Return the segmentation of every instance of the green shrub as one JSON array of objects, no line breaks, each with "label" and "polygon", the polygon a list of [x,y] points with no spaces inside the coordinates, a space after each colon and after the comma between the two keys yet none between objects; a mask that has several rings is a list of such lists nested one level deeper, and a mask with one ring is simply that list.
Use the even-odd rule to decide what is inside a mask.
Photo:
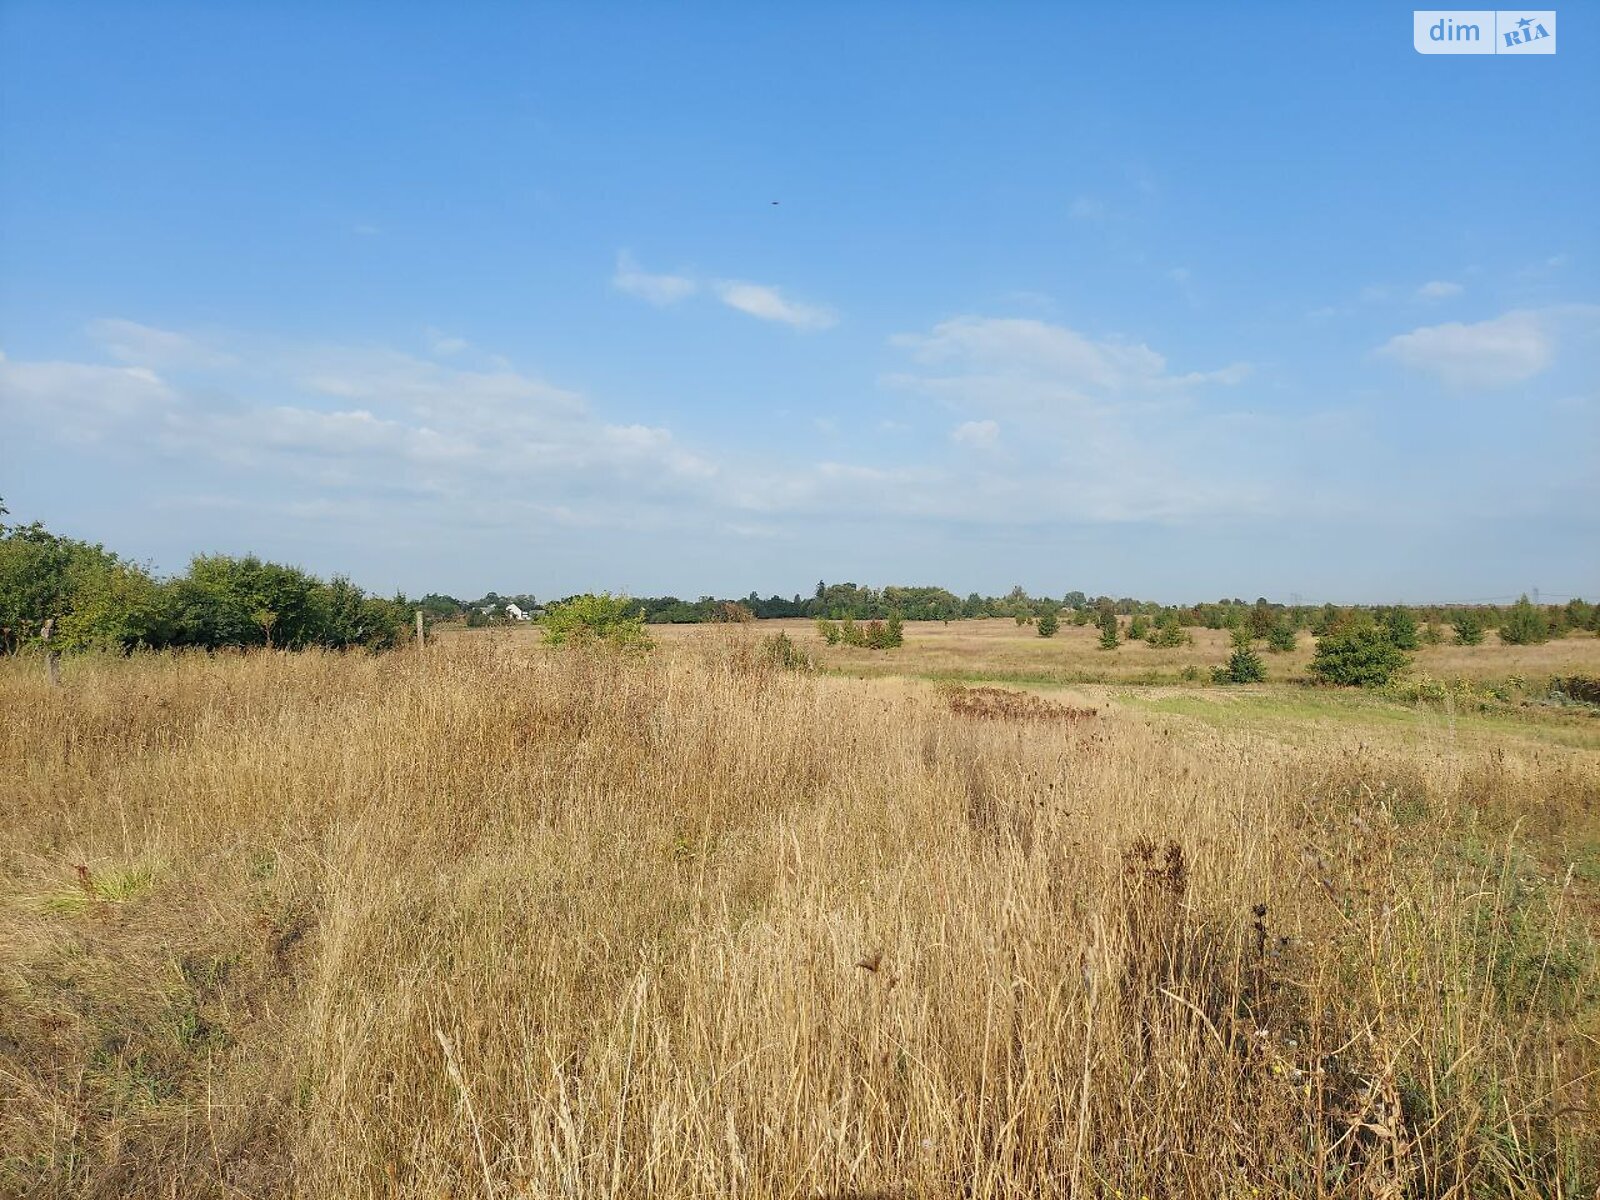
[{"label": "green shrub", "polygon": [[840,626],[836,622],[822,618],[817,618],[816,623],[817,630],[828,645],[836,645],[840,642],[841,636]]},{"label": "green shrub", "polygon": [[581,595],[548,607],[542,619],[546,643],[553,646],[594,644],[599,643],[621,648],[649,648],[650,640],[644,629],[644,611],[626,596],[613,596],[607,593]]},{"label": "green shrub", "polygon": [[778,669],[810,673],[818,669],[815,660],[798,646],[786,633],[782,632],[762,639],[759,650],[762,661]]},{"label": "green shrub", "polygon": [[1284,653],[1293,651],[1296,647],[1297,639],[1296,629],[1285,619],[1279,619],[1269,630],[1266,638],[1268,650],[1274,653]]},{"label": "green shrub", "polygon": [[1452,623],[1455,633],[1455,640],[1458,645],[1473,646],[1481,644],[1484,638],[1484,626],[1482,621],[1475,613],[1465,612],[1456,616]]},{"label": "green shrub", "polygon": [[1118,626],[1115,613],[1107,610],[1101,613],[1098,623],[1101,633],[1099,648],[1105,650],[1115,650],[1119,644]]},{"label": "green shrub", "polygon": [[1320,639],[1310,669],[1322,681],[1336,685],[1378,687],[1388,683],[1391,678],[1409,665],[1409,657],[1393,642],[1388,627],[1369,621],[1352,623]]},{"label": "green shrub", "polygon": [[1499,631],[1501,642],[1510,645],[1522,645],[1541,644],[1550,640],[1549,624],[1544,614],[1531,604],[1527,596],[1522,595],[1501,624]]},{"label": "green shrub", "polygon": [[1150,632],[1150,621],[1142,614],[1136,614],[1131,618],[1127,631],[1127,641],[1144,640]]},{"label": "green shrub", "polygon": [[1247,637],[1246,644],[1235,649],[1225,666],[1215,668],[1213,672],[1213,681],[1220,684],[1237,684],[1263,682],[1266,677],[1265,664],[1258,654],[1249,646]]},{"label": "green shrub", "polygon": [[902,618],[896,610],[890,614],[885,625],[884,648],[897,648],[903,645],[904,638]]},{"label": "green shrub", "polygon": [[1043,638],[1053,637],[1059,631],[1059,619],[1055,611],[1046,611],[1037,618],[1036,629],[1039,636]]},{"label": "green shrub", "polygon": [[1193,639],[1182,627],[1178,614],[1172,610],[1162,615],[1146,637],[1147,644],[1154,648],[1176,648],[1190,643]]},{"label": "green shrub", "polygon": [[1396,607],[1388,610],[1383,617],[1383,623],[1394,645],[1403,651],[1413,651],[1418,649],[1418,631],[1416,621],[1410,610],[1402,607]]}]

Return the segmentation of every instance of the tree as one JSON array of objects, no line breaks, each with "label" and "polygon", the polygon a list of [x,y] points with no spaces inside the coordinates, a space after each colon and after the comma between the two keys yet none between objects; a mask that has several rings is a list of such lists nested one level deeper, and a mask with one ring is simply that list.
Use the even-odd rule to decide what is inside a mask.
[{"label": "tree", "polygon": [[1476,613],[1468,611],[1457,615],[1452,622],[1456,643],[1465,646],[1475,646],[1481,644],[1484,638],[1484,626],[1482,620]]},{"label": "tree", "polygon": [[1170,609],[1163,613],[1149,633],[1146,639],[1148,645],[1154,648],[1176,648],[1187,644],[1192,640],[1182,627],[1178,611]]},{"label": "tree", "polygon": [[898,611],[891,611],[885,625],[884,648],[898,648],[903,645],[904,637],[902,619]]},{"label": "tree", "polygon": [[1401,650],[1414,651],[1419,647],[1417,622],[1409,609],[1402,607],[1392,607],[1385,612],[1383,622],[1389,633],[1391,641]]},{"label": "tree", "polygon": [[1367,620],[1351,623],[1319,640],[1311,667],[1311,672],[1327,683],[1349,686],[1381,686],[1410,664],[1408,655],[1395,645],[1387,626]]},{"label": "tree", "polygon": [[1059,619],[1055,610],[1047,610],[1037,618],[1036,631],[1041,638],[1049,638],[1055,636],[1059,628]]},{"label": "tree", "polygon": [[1147,618],[1142,614],[1136,614],[1130,620],[1127,631],[1127,640],[1131,642],[1137,640],[1142,640],[1149,634],[1150,624]]},{"label": "tree", "polygon": [[1101,633],[1099,648],[1105,650],[1115,650],[1119,644],[1117,620],[1114,611],[1109,608],[1101,609],[1098,623]]},{"label": "tree", "polygon": [[113,559],[109,561],[80,560],[71,570],[72,608],[59,622],[55,631],[63,650],[105,649],[127,651],[140,646],[163,646],[171,633],[166,598],[159,584],[143,568]]},{"label": "tree", "polygon": [[649,648],[650,640],[644,629],[644,611],[627,596],[615,596],[606,592],[577,596],[547,608],[542,620],[546,643],[552,646],[605,644],[613,647],[638,649]]},{"label": "tree", "polygon": [[1297,640],[1296,631],[1287,619],[1280,618],[1268,631],[1266,638],[1268,648],[1270,652],[1279,653],[1291,652],[1295,649]]},{"label": "tree", "polygon": [[[125,563],[102,546],[52,534],[38,522],[20,526],[0,526],[0,651],[10,654],[40,635],[46,621],[54,620],[70,648],[82,648],[92,641],[129,646],[142,639],[147,631],[137,621],[119,632],[116,594],[123,590],[131,597],[135,585],[130,574],[141,575],[154,586],[142,569]],[[94,612],[72,623],[77,608],[93,599]]]},{"label": "tree", "polygon": [[1254,638],[1265,638],[1277,620],[1277,615],[1269,602],[1263,597],[1257,599],[1246,619]]},{"label": "tree", "polygon": [[1237,684],[1261,682],[1266,678],[1265,664],[1258,654],[1252,649],[1248,638],[1243,645],[1236,646],[1226,665],[1214,669],[1213,678],[1215,682],[1225,684]]},{"label": "tree", "polygon": [[1523,594],[1500,625],[1499,635],[1502,642],[1509,645],[1521,645],[1542,644],[1550,639],[1549,625],[1544,614],[1532,605],[1527,596]]}]

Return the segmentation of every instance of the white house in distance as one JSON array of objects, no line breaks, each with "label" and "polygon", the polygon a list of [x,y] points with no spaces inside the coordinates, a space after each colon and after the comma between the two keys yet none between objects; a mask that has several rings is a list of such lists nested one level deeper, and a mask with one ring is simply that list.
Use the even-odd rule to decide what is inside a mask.
[{"label": "white house in distance", "polygon": [[507,603],[505,606],[505,612],[508,618],[515,621],[526,621],[530,619],[529,615],[517,605],[513,603]]}]

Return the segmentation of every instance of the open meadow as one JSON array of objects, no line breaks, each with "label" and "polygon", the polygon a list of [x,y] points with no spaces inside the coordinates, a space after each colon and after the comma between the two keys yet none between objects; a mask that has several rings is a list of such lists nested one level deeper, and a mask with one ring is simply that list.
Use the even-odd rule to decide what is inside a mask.
[{"label": "open meadow", "polygon": [[[541,647],[531,630],[462,632],[388,655],[328,652],[85,656],[51,689],[36,657],[0,664],[0,1193],[7,1196],[602,1197],[992,1197],[1593,1196],[1600,1179],[1600,721],[1590,712],[1516,703],[1444,704],[1276,682],[1231,690],[1178,681],[1182,666],[1222,661],[1223,634],[1183,650],[1095,650],[1091,630],[1068,627],[1053,641],[992,621],[908,627],[905,648],[885,653],[822,647],[806,622],[786,631],[828,669],[785,669],[762,646],[783,625],[653,628],[656,650],[636,655]],[[1424,649],[1418,670],[1481,680],[1594,668],[1600,638],[1536,646]],[[1269,660],[1274,681],[1304,672],[1305,649]]]}]

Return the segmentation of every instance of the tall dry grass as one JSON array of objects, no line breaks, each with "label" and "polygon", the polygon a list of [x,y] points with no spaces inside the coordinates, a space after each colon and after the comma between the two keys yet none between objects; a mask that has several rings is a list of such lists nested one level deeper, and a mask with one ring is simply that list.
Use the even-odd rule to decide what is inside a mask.
[{"label": "tall dry grass", "polygon": [[56,691],[25,663],[0,665],[0,1194],[126,1196],[1345,1196],[1591,1195],[1600,1177],[1593,899],[1546,851],[1592,819],[1600,789],[1588,761],[1473,750],[1448,763],[1333,744],[1308,753],[1244,734],[1162,732],[1124,715],[1071,720],[956,712],[938,690],[776,671],[734,633],[727,642],[623,660],[484,639],[380,658],[315,654],[81,662]]}]

